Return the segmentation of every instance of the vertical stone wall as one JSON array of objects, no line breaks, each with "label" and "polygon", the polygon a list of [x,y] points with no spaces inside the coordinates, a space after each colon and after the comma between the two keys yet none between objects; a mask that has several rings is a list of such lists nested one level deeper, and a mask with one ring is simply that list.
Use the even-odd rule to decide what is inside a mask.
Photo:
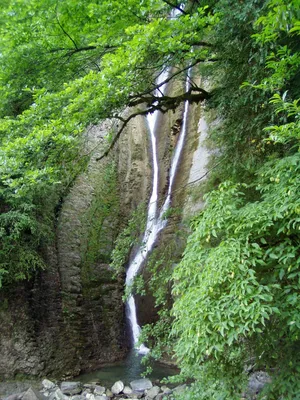
[{"label": "vertical stone wall", "polygon": [[[87,129],[82,154],[91,154],[90,161],[85,171],[78,176],[62,203],[58,219],[55,223],[55,239],[43,249],[48,266],[47,270],[39,272],[32,281],[23,283],[8,291],[0,290],[0,380],[24,375],[73,376],[84,370],[94,369],[103,363],[123,358],[128,350],[128,339],[126,334],[124,305],[122,301],[124,277],[115,277],[109,266],[109,256],[118,233],[132,212],[141,202],[148,203],[152,180],[150,149],[147,125],[144,117],[137,117],[129,123],[109,158],[98,161],[106,143],[104,138],[109,131],[119,129],[110,121],[105,121],[101,125]],[[159,187],[161,204],[166,193],[171,157],[181,129],[183,105],[174,112],[169,112],[159,117],[157,134],[160,175]],[[201,110],[198,105],[192,105],[189,111],[188,134],[173,190],[172,207],[184,208],[191,165],[197,163],[197,156],[193,156],[198,144],[199,132],[197,128]],[[101,204],[101,196],[110,182],[105,175],[113,162],[116,173],[116,181],[118,196],[118,208],[112,199],[113,206]],[[142,324],[154,321],[157,315],[152,296],[150,292],[146,297],[137,299],[139,321]],[[180,223],[180,216],[169,216],[169,224],[155,245],[162,248],[174,238],[174,234]],[[173,94],[181,88],[180,84],[168,89]],[[147,280],[147,273],[147,267],[144,271]]]},{"label": "vertical stone wall", "polygon": [[[62,204],[56,228],[55,241],[43,249],[48,268],[38,274],[30,282],[20,283],[18,287],[0,291],[0,379],[17,378],[30,375],[37,375],[63,377],[73,376],[82,371],[96,368],[103,363],[115,361],[124,357],[128,349],[128,343],[126,335],[124,305],[122,299],[124,281],[122,277],[115,278],[107,262],[122,220],[142,201],[146,201],[151,181],[151,167],[149,162],[147,132],[143,118],[131,122],[125,130],[121,140],[110,157],[99,162],[97,158],[101,155],[106,144],[104,137],[111,129],[116,129],[110,120],[87,130],[82,154],[91,153],[91,159],[85,172],[78,176]],[[113,162],[115,166],[117,176],[118,208],[112,198],[115,208],[111,214],[105,207],[103,220],[98,221],[101,194],[101,187],[105,188],[105,175],[107,168]],[[99,235],[99,251],[90,243]]]},{"label": "vertical stone wall", "polygon": [[149,136],[146,119],[145,117],[139,116],[129,122],[117,144],[116,150],[118,167],[118,176],[120,192],[121,210],[122,216],[127,217],[141,202],[147,202],[150,194],[152,181],[152,171],[151,162]]}]

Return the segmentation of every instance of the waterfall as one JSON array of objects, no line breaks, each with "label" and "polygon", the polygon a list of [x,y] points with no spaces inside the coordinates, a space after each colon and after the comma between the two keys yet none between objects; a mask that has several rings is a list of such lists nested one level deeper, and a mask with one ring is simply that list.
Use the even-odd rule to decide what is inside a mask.
[{"label": "waterfall", "polygon": [[[159,172],[157,156],[157,149],[155,131],[159,111],[149,114],[147,118],[151,141],[153,169],[152,192],[148,206],[148,210],[146,228],[141,245],[134,258],[130,264],[126,274],[126,280],[125,282],[127,287],[131,286],[135,277],[138,273],[149,252],[151,251],[159,233],[166,225],[167,221],[163,216],[169,208],[171,203],[171,197],[173,185],[185,138],[187,129],[188,101],[186,101],[184,107],[183,122],[178,141],[175,148],[175,152],[171,162],[168,190],[166,199],[158,216],[157,217],[158,195],[158,184]],[[140,331],[140,326],[138,325],[135,300],[133,295],[129,295],[126,306],[127,316],[130,322],[134,346],[137,348],[139,354],[147,354],[150,350],[143,344],[137,347]],[[168,69],[160,74],[157,83],[160,84],[168,77]],[[157,96],[162,96],[166,85],[164,85],[154,94]],[[191,71],[189,68],[186,84],[186,92],[189,88],[189,75]]]}]

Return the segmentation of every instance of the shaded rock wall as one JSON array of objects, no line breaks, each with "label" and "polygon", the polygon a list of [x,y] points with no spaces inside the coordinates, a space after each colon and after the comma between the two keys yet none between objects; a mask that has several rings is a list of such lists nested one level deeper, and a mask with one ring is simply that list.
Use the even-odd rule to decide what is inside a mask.
[{"label": "shaded rock wall", "polygon": [[[51,362],[60,346],[60,341],[62,329],[61,310],[60,283],[56,263],[50,262],[47,271],[42,271],[30,282],[20,284],[16,287],[9,290],[2,290],[0,293],[0,355],[0,378],[5,379],[13,376],[34,375],[42,374],[46,370],[50,373],[56,368],[61,369],[63,362],[62,357],[56,357],[55,367]],[[53,261],[55,261],[55,252],[50,247],[46,250],[52,255]]]},{"label": "shaded rock wall", "polygon": [[152,176],[150,148],[147,125],[145,117],[139,116],[129,123],[123,135],[119,139],[116,150],[118,166],[118,178],[120,191],[121,217],[128,217],[133,210],[142,202],[147,203],[150,194],[152,181]]},{"label": "shaded rock wall", "polygon": [[[151,177],[146,130],[142,120],[137,120],[129,124],[111,158],[97,162],[105,144],[103,138],[107,131],[114,128],[111,122],[105,122],[100,126],[92,127],[86,132],[84,153],[92,152],[91,160],[85,172],[78,177],[63,202],[55,229],[55,240],[43,250],[48,266],[47,270],[40,272],[29,282],[21,283],[16,287],[0,291],[0,379],[19,378],[26,375],[73,376],[82,371],[93,369],[106,362],[111,362],[124,357],[128,349],[128,341],[126,336],[124,307],[122,299],[123,289],[123,277],[115,278],[107,262],[123,217],[130,213],[140,201],[146,201]],[[105,190],[115,194],[103,205],[101,198]],[[112,185],[116,176],[116,187]],[[107,170],[113,163],[114,169]]]},{"label": "shaded rock wall", "polygon": [[[123,288],[122,281],[113,277],[113,272],[109,270],[109,266],[101,260],[100,255],[109,254],[113,246],[113,238],[116,234],[118,223],[118,215],[111,215],[110,211],[115,214],[115,207],[97,212],[97,207],[101,208],[103,204],[94,204],[101,199],[101,195],[98,191],[97,185],[102,185],[105,191],[105,175],[113,159],[97,161],[103,147],[102,142],[104,136],[111,127],[109,122],[104,122],[101,126],[89,128],[84,152],[94,149],[87,171],[79,175],[65,200],[60,214],[57,232],[57,254],[61,286],[62,304],[62,311],[64,324],[67,328],[64,334],[72,356],[71,360],[76,360],[76,367],[85,370],[97,367],[101,363],[114,361],[123,357],[127,350],[124,325],[122,296]],[[88,241],[97,240],[96,248],[92,247]],[[90,208],[94,211],[96,215],[89,215]],[[72,374],[71,370],[67,368],[65,372]],[[91,230],[97,236],[90,235]],[[111,208],[111,203],[105,205]],[[93,253],[93,257],[86,253]]]},{"label": "shaded rock wall", "polygon": [[[20,284],[8,291],[0,291],[0,380],[22,375],[73,376],[80,372],[96,368],[101,364],[123,358],[128,350],[129,340],[126,331],[124,306],[122,300],[124,277],[115,278],[109,266],[109,258],[117,235],[124,225],[132,211],[142,202],[148,203],[152,180],[150,149],[145,118],[139,117],[129,123],[110,158],[100,162],[96,160],[101,155],[105,144],[104,137],[110,129],[118,129],[109,121],[87,130],[83,154],[91,152],[92,156],[86,171],[79,175],[62,204],[58,219],[55,223],[55,240],[43,249],[48,266],[47,270],[39,272],[32,281]],[[170,163],[182,123],[183,105],[174,112],[168,112],[158,118],[158,154],[160,173],[159,191],[162,204],[167,190]],[[200,115],[200,107],[194,104],[189,110],[188,133],[173,191],[172,206],[183,209],[186,202],[190,168],[196,162],[193,156],[198,144],[199,133],[197,128]],[[150,291],[147,296],[137,300],[139,322],[143,325],[156,320],[158,314]],[[156,244],[158,249],[170,243],[182,220],[177,214],[169,217],[169,223]],[[171,94],[180,89],[180,85],[169,88]],[[145,267],[144,274],[147,280],[150,274]],[[178,241],[178,249],[183,244]]]}]

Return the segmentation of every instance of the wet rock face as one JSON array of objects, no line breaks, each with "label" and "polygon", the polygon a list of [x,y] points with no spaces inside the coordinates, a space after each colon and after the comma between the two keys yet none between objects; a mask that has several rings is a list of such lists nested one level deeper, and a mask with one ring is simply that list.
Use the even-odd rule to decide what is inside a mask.
[{"label": "wet rock face", "polygon": [[[100,255],[107,258],[112,250],[113,238],[116,234],[117,216],[94,214],[101,205],[101,194],[98,186],[104,185],[104,173],[111,160],[100,163],[95,160],[101,153],[100,149],[92,158],[86,173],[80,175],[64,201],[60,215],[57,233],[57,252],[61,283],[62,303],[62,309],[66,330],[68,353],[67,360],[70,360],[69,366],[65,363],[65,374],[72,376],[72,362],[77,364],[82,369],[86,370],[93,369],[102,363],[115,361],[124,357],[127,350],[125,333],[124,308],[122,299],[123,287],[123,280],[113,278],[113,272],[105,262],[99,261]],[[96,146],[92,140],[90,147]],[[103,133],[109,128],[104,126]],[[107,240],[102,241],[104,235]],[[90,130],[90,135],[94,132]],[[92,247],[91,242],[95,242]],[[100,133],[96,130],[95,134]]]},{"label": "wet rock face", "polygon": [[150,194],[152,181],[151,161],[150,152],[150,145],[148,138],[149,134],[145,118],[140,116],[132,120],[125,129],[117,145],[116,151],[117,155],[119,189],[122,194],[120,199],[121,205],[121,214],[128,217],[133,210],[142,202],[147,202]]},{"label": "wet rock face", "polygon": [[[116,163],[119,198],[119,221],[113,218],[107,218],[102,232],[98,238],[101,257],[95,257],[86,264],[83,255],[89,247],[88,231],[93,228],[96,218],[87,219],[86,215],[93,206],[99,178],[108,160],[96,161],[103,151],[103,138],[112,127],[110,122],[105,122],[101,126],[89,128],[83,153],[87,154],[94,148],[93,155],[86,171],[79,176],[63,201],[54,227],[55,239],[42,250],[48,265],[47,270],[40,272],[30,283],[21,283],[7,291],[0,290],[0,380],[21,375],[74,376],[82,370],[90,370],[105,362],[111,362],[122,358],[126,354],[129,342],[125,327],[125,314],[122,300],[124,277],[114,278],[108,264],[109,257],[117,232],[122,223],[141,202],[147,203],[151,189],[151,161],[147,127],[144,118],[140,117],[131,121],[125,129],[112,157]],[[161,128],[158,134],[158,155],[161,172],[161,178],[159,183],[161,200],[167,184],[170,158],[177,139],[181,121],[182,109],[174,113],[168,113],[159,120]],[[148,296],[142,302],[138,301],[139,317],[141,323],[154,321],[157,316],[152,296]],[[179,190],[174,199],[176,203]],[[179,177],[183,172],[178,171]]]},{"label": "wet rock face", "polygon": [[[102,363],[115,361],[124,357],[128,349],[128,339],[126,335],[124,305],[122,300],[123,288],[123,277],[115,278],[107,263],[119,226],[118,215],[107,216],[103,224],[103,228],[98,237],[100,258],[84,256],[84,252],[88,253],[89,231],[97,221],[91,212],[89,220],[86,216],[94,205],[95,193],[108,160],[96,161],[103,151],[102,139],[111,128],[111,122],[105,122],[101,126],[89,128],[83,153],[88,153],[91,149],[95,150],[86,171],[78,177],[62,203],[55,229],[55,240],[43,250],[48,266],[47,270],[40,272],[31,282],[19,283],[17,287],[0,291],[0,380],[23,375],[74,376],[82,370],[96,369]],[[146,200],[151,179],[151,169],[148,160],[147,132],[143,120],[137,120],[127,127],[119,146],[109,161],[114,160],[117,167],[120,210],[120,215],[126,217],[140,201]]]},{"label": "wet rock face", "polygon": [[[48,270],[40,273],[36,277],[32,282],[25,283],[21,283],[16,287],[0,291],[0,381],[18,375],[40,375],[46,368],[51,373],[51,368],[55,367],[50,360],[54,355],[59,344],[59,337],[62,330],[59,276],[57,266],[50,264]],[[56,366],[59,370],[62,365],[62,359],[57,356],[56,362]]]}]

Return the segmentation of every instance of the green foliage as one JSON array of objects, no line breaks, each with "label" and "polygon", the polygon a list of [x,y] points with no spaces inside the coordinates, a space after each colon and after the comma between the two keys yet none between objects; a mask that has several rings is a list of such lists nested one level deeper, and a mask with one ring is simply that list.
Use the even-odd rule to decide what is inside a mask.
[{"label": "green foliage", "polygon": [[150,293],[154,296],[155,302],[155,308],[157,309],[158,321],[151,324],[143,325],[142,332],[140,339],[141,343],[146,343],[151,348],[151,352],[142,359],[145,364],[150,363],[152,359],[160,360],[167,356],[173,355],[173,351],[174,341],[170,339],[169,335],[172,324],[173,318],[170,311],[172,306],[171,287],[172,289],[172,273],[174,266],[180,259],[181,254],[185,244],[185,231],[176,231],[171,241],[160,243],[158,247],[154,249],[147,261],[146,272],[148,278],[145,284],[146,293]]},{"label": "green foliage", "polygon": [[126,302],[129,296],[133,294],[135,295],[138,294],[142,296],[144,296],[146,295],[145,284],[144,279],[142,275],[137,275],[134,279],[131,285],[127,285],[125,288],[125,291],[123,297],[123,301]]},{"label": "green foliage", "polygon": [[[206,196],[206,209],[192,222],[192,231],[183,258],[171,275],[175,255],[165,252],[154,262],[149,286],[156,294],[160,317],[159,323],[144,330],[156,345],[153,354],[159,357],[168,349],[176,352],[184,376],[197,380],[184,399],[233,399],[239,396],[245,381],[244,367],[250,357],[256,366],[273,372],[273,383],[268,389],[268,398],[296,399],[299,392],[299,210],[299,93],[299,5],[297,0],[244,1],[208,0],[207,3],[183,1],[184,12],[170,18],[171,5],[161,0],[98,1],[5,0],[0,11],[0,92],[2,100],[0,108],[0,207],[0,277],[7,283],[29,278],[38,269],[44,268],[41,249],[48,239],[54,222],[55,207],[78,173],[86,164],[87,158],[79,155],[82,134],[88,125],[113,116],[141,93],[151,93],[156,75],[164,68],[178,68],[209,59],[215,60],[198,70],[215,80],[209,104],[216,109],[222,120],[209,139],[219,151],[214,157],[223,159],[211,175],[211,184],[215,189]],[[85,258],[86,266],[104,258],[97,250],[110,215],[117,206],[115,171],[107,169],[88,216],[97,220],[86,243]],[[112,256],[112,265],[118,273],[127,262],[129,251],[141,239],[145,218],[140,206],[118,237]],[[172,281],[175,302],[170,316],[170,301],[162,283],[169,286]],[[172,324],[172,337],[167,337]],[[106,139],[112,140],[111,131]],[[182,72],[177,79],[185,78]]]},{"label": "green foliage", "polygon": [[[211,53],[209,46],[198,46],[191,52],[191,46],[201,40],[204,32],[209,32],[216,19],[204,6],[174,18],[168,18],[172,7],[160,0],[130,1],[79,1],[68,0],[60,3],[55,0],[6,0],[1,7],[0,16],[0,92],[2,100],[0,108],[0,141],[1,203],[4,213],[15,211],[30,219],[31,227],[22,233],[19,245],[37,254],[54,220],[54,209],[59,199],[72,183],[75,177],[86,165],[87,157],[80,157],[79,152],[82,134],[88,125],[119,113],[136,94],[151,91],[157,74],[163,67],[180,66],[193,62],[200,57],[204,59]],[[11,264],[9,246],[14,245],[14,239],[6,229],[5,234],[9,244],[2,247],[2,257],[6,267]],[[33,262],[32,271],[37,268]],[[181,80],[184,74],[177,76]]]},{"label": "green foliage", "polygon": [[136,245],[142,245],[141,240],[141,236],[144,230],[145,225],[146,221],[146,214],[145,205],[141,203],[133,212],[127,223],[125,227],[118,236],[116,240],[114,249],[111,255],[112,259],[111,266],[117,274],[123,271],[125,266],[128,261],[129,254],[131,249]]},{"label": "green foliage", "polygon": [[210,141],[214,142],[214,147],[223,150],[215,156],[216,160],[213,165],[221,161],[220,167],[213,171],[217,183],[228,179],[240,181],[253,179],[256,170],[263,161],[273,150],[273,145],[267,146],[261,143],[265,136],[263,129],[270,124],[276,124],[277,120],[273,112],[273,108],[269,103],[270,92],[263,91],[257,88],[246,86],[240,91],[240,87],[245,81],[252,82],[260,82],[271,74],[265,68],[265,64],[268,53],[268,47],[261,46],[251,37],[255,32],[254,23],[257,18],[264,13],[263,2],[259,0],[252,0],[245,2],[232,2],[228,0],[222,0],[215,3],[215,10],[221,15],[219,23],[215,27],[212,37],[218,56],[219,62],[201,69],[206,76],[213,81],[214,88],[213,95],[209,101],[209,106],[215,110],[221,121],[210,134]]},{"label": "green foliage", "polygon": [[[248,173],[236,173],[235,165],[241,165],[234,152],[231,156],[233,162],[227,165],[221,176],[234,178],[234,182],[225,181],[205,196],[206,208],[193,220],[192,229],[182,261],[176,268],[173,275],[174,282],[173,293],[175,300],[172,312],[175,320],[172,326],[172,334],[176,341],[175,349],[184,376],[194,377],[196,381],[191,390],[183,396],[187,399],[230,399],[239,398],[245,384],[245,365],[255,364],[255,368],[272,371],[273,381],[264,392],[268,399],[296,399],[299,393],[299,350],[300,342],[299,305],[300,247],[299,230],[300,226],[299,177],[300,160],[299,147],[299,100],[292,97],[299,92],[299,84],[286,92],[299,73],[300,62],[294,35],[298,33],[296,16],[300,15],[296,2],[271,1],[266,13],[256,21],[258,31],[253,37],[264,53],[267,70],[258,84],[243,85],[240,95],[246,107],[253,109],[253,102],[246,93],[258,94],[254,102],[258,104],[275,89],[279,91],[269,100],[273,108],[257,107],[254,116],[257,125],[246,127],[250,115],[240,114],[237,122],[244,121],[240,127],[233,123],[231,138],[228,134],[233,115],[238,115],[238,102],[234,99],[227,107],[223,102],[224,122],[218,131],[222,136],[217,141],[222,147],[222,156],[229,157],[229,149],[239,148],[237,141],[241,134],[248,142],[260,147],[258,153],[252,152],[252,165],[256,167]],[[253,81],[263,72],[255,64],[246,68],[248,77]],[[248,158],[252,149],[248,147],[243,150]],[[268,120],[274,124],[267,127]],[[247,178],[249,183],[242,183]]]}]

